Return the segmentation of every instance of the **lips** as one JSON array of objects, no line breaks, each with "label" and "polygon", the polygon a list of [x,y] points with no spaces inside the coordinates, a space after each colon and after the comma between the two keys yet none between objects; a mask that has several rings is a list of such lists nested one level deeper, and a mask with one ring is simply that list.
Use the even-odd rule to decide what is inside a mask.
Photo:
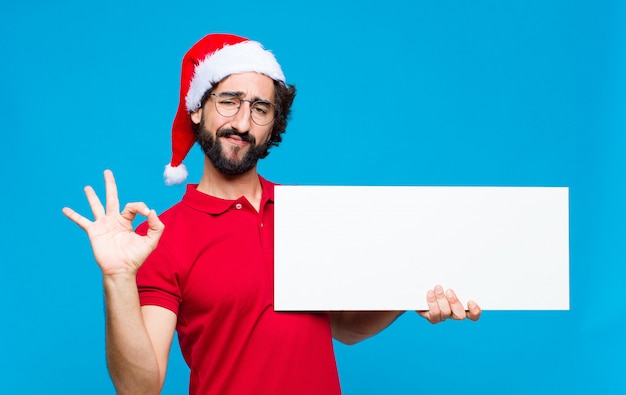
[{"label": "lips", "polygon": [[218,131],[217,136],[218,138],[222,137],[227,139],[231,142],[238,145],[246,145],[243,143],[250,143],[254,144],[255,140],[249,133],[239,133],[234,130],[230,129],[231,130],[226,130]]},{"label": "lips", "polygon": [[231,135],[225,137],[229,142],[235,145],[242,146],[244,146],[248,144],[248,142],[243,139],[242,138],[241,136],[237,135]]}]

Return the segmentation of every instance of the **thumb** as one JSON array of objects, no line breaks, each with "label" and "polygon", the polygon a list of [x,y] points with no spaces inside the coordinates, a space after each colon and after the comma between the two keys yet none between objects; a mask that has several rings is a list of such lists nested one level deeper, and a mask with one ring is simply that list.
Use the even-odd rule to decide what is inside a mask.
[{"label": "thumb", "polygon": [[428,311],[423,311],[419,310],[415,312],[420,315],[422,317],[430,321],[430,312]]}]

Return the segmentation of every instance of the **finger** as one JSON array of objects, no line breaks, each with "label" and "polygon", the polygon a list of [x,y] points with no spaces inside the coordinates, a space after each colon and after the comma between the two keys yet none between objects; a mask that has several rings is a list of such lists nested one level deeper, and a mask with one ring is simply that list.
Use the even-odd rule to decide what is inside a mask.
[{"label": "finger", "polygon": [[441,311],[437,299],[436,292],[430,289],[427,293],[427,302],[429,309],[430,323],[437,323],[442,321],[441,315]]},{"label": "finger", "polygon": [[104,173],[105,184],[106,194],[106,213],[115,213],[119,212],[119,201],[117,188],[115,180],[113,174],[111,170],[105,170]]},{"label": "finger", "polygon": [[142,202],[134,202],[126,204],[126,205],[120,215],[125,219],[131,222],[135,219],[137,214],[140,214],[147,217],[150,211],[146,204]]},{"label": "finger", "polygon": [[70,208],[66,207],[62,208],[62,213],[69,219],[75,223],[82,229],[86,232],[88,227],[92,222],[86,218],[76,212]]},{"label": "finger", "polygon": [[428,290],[426,297],[428,307],[428,311],[418,311],[418,314],[425,318],[430,322],[434,324],[441,321],[441,315],[438,303],[435,294],[434,290]]},{"label": "finger", "polygon": [[446,292],[446,296],[448,300],[451,310],[451,317],[456,320],[461,320],[466,319],[467,315],[464,307],[457,297],[453,290],[449,289]]},{"label": "finger", "polygon": [[480,317],[482,313],[482,311],[478,304],[475,302],[470,300],[468,303],[468,310],[467,315],[469,319],[473,321],[477,321]]},{"label": "finger", "polygon": [[84,189],[85,194],[92,211],[95,220],[96,220],[105,215],[105,211],[103,206],[94,190],[91,186],[86,186]]},{"label": "finger", "polygon": [[151,244],[155,248],[162,234],[165,227],[159,218],[155,210],[150,210],[148,217],[148,224],[149,228],[146,236],[147,236]]},{"label": "finger", "polygon": [[442,286],[438,285],[434,288],[435,295],[440,312],[440,318],[442,321],[451,316],[452,312],[450,304],[445,294]]}]

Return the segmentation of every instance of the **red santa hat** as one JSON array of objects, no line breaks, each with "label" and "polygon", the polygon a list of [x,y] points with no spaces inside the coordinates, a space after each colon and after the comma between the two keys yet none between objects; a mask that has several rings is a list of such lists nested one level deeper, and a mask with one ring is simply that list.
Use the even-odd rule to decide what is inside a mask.
[{"label": "red santa hat", "polygon": [[267,50],[258,42],[230,34],[209,34],[193,45],[185,55],[182,62],[180,98],[178,109],[172,127],[172,155],[171,162],[165,167],[164,178],[167,185],[181,184],[186,180],[188,172],[185,166],[182,162],[195,142],[190,114],[200,108],[203,95],[216,84],[231,74],[247,72],[256,72],[264,74],[277,81],[286,82],[280,66],[271,52]]}]

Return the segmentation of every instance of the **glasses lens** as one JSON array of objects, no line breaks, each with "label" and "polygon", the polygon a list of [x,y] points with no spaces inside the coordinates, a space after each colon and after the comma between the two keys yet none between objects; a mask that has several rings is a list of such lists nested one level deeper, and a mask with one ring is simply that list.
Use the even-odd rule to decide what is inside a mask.
[{"label": "glasses lens", "polygon": [[217,95],[216,96],[216,108],[218,112],[221,116],[229,117],[234,116],[238,111],[241,105],[241,99],[237,96],[226,93],[222,93]]},{"label": "glasses lens", "polygon": [[271,103],[263,101],[257,101],[251,104],[251,115],[254,122],[261,126],[266,125],[273,121],[275,111],[274,107]]}]

